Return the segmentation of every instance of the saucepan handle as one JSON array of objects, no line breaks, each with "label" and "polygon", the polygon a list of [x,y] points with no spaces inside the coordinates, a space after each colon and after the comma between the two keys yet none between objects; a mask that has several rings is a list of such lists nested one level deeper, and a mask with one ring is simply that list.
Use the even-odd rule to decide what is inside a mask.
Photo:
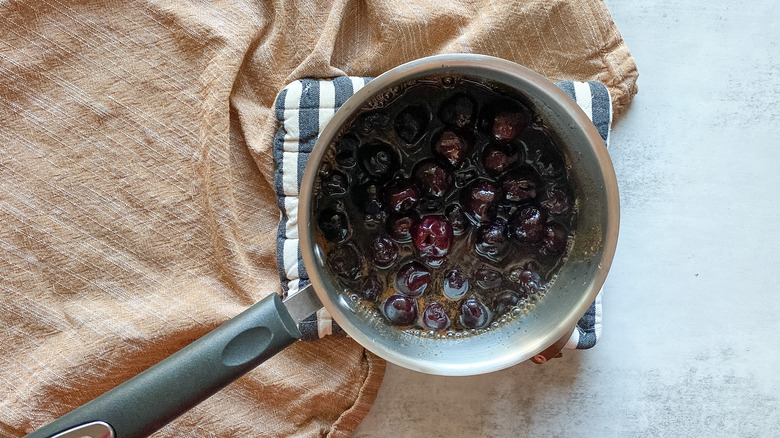
[{"label": "saucepan handle", "polygon": [[152,433],[300,338],[301,334],[295,322],[277,294],[273,294],[161,362],[113,389],[27,436],[33,438],[55,437],[64,438],[89,436],[95,438],[121,438],[144,437]]}]

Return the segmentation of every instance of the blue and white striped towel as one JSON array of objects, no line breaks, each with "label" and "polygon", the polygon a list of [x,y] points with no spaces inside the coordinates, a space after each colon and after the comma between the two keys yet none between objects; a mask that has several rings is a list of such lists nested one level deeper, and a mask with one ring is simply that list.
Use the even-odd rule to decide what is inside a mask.
[{"label": "blue and white striped towel", "polygon": [[[353,94],[369,82],[372,78],[352,77],[345,76],[326,80],[305,79],[292,82],[278,94],[275,105],[275,112],[280,126],[275,137],[273,151],[276,164],[275,187],[278,205],[281,211],[281,219],[278,227],[277,262],[281,282],[285,296],[297,293],[309,280],[302,261],[298,241],[298,195],[301,179],[310,153],[321,131],[342,104]],[[594,123],[604,141],[608,145],[612,116],[610,96],[606,87],[598,81],[585,82],[563,81],[556,84],[577,102]],[[565,347],[571,349],[588,349],[595,345],[601,334],[601,290],[594,302],[578,323],[577,327]],[[304,340],[311,340],[331,334],[340,335],[344,333],[332,319],[324,308],[299,324]]]}]

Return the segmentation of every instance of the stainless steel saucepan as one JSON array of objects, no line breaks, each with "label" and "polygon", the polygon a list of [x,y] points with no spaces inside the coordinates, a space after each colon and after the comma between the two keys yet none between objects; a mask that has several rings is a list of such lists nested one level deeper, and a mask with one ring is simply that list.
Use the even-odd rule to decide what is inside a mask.
[{"label": "stainless steel saucepan", "polygon": [[[138,437],[147,436],[300,338],[296,324],[323,306],[348,335],[372,352],[389,361],[412,370],[439,375],[472,375],[499,370],[531,358],[554,344],[568,333],[591,304],[606,278],[616,248],[619,222],[619,204],[617,183],[611,161],[598,131],[577,104],[551,82],[533,71],[506,60],[481,55],[455,54],[420,59],[397,67],[379,76],[349,98],[323,130],[309,158],[300,188],[299,227],[301,253],[312,284],[284,301],[273,294],[163,361],[124,383],[33,433],[27,437]],[[498,84],[523,94],[562,144],[577,200],[577,223],[573,245],[552,286],[528,314],[496,329],[474,336],[446,339],[410,335],[361,314],[354,304],[328,276],[322,263],[323,255],[315,240],[316,226],[313,216],[313,195],[323,156],[342,128],[367,102],[386,91],[414,79],[450,75]]]}]

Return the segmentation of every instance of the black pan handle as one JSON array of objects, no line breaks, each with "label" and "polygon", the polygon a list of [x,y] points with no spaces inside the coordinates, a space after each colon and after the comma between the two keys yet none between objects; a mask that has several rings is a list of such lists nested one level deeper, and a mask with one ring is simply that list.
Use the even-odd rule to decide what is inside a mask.
[{"label": "black pan handle", "polygon": [[[133,378],[27,436],[31,438],[83,436],[127,438],[144,437],[149,435],[297,340],[302,336],[296,323],[277,294],[272,294],[191,344]],[[84,430],[97,430],[96,435],[86,434]]]}]

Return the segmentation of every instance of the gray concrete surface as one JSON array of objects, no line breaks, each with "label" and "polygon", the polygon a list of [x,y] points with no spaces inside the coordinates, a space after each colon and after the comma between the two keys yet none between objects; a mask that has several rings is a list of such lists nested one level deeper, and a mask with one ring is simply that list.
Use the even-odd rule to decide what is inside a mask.
[{"label": "gray concrete surface", "polygon": [[549,436],[554,437],[780,437],[780,227],[780,32],[777,1],[731,2],[628,0],[606,1],[640,69],[639,92],[626,116],[615,125],[610,147],[621,190],[622,220],[617,254],[605,287],[603,338],[593,350],[567,353],[563,358],[541,366],[525,363],[503,371],[470,378],[447,378],[423,375],[390,364],[376,403],[355,434],[359,437]]}]

